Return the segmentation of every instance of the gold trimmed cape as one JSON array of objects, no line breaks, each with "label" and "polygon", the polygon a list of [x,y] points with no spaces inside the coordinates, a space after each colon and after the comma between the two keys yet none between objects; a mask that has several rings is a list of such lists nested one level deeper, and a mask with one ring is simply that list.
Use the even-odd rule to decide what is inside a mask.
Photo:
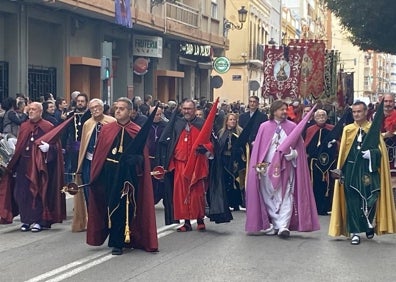
[{"label": "gold trimmed cape", "polygon": [[[81,178],[82,166],[86,153],[90,138],[93,132],[98,121],[95,121],[93,117],[92,117],[85,122],[84,122],[82,131],[78,162],[77,170],[76,173],[75,182],[79,185],[83,184]],[[72,232],[80,232],[86,230],[87,218],[87,210],[84,198],[83,190],[79,189],[78,193],[74,196],[74,200],[73,216],[71,228],[72,228]],[[103,119],[98,122],[105,124],[117,121],[113,116],[104,115]]]},{"label": "gold trimmed cape", "polygon": [[[377,235],[395,233],[396,229],[396,215],[392,188],[391,185],[389,164],[386,146],[381,135],[379,148],[382,153],[381,164],[379,169],[380,179],[380,191],[376,213],[376,222],[375,231]],[[329,236],[338,236],[343,235],[348,237],[349,235],[346,229],[346,214],[345,197],[343,189],[345,187],[336,179],[334,190],[332,209],[329,228]],[[342,169],[350,150],[358,131],[359,127],[356,123],[346,125],[343,131],[340,146],[337,168]],[[367,133],[371,125],[371,122],[366,122],[362,125],[362,129]]]}]

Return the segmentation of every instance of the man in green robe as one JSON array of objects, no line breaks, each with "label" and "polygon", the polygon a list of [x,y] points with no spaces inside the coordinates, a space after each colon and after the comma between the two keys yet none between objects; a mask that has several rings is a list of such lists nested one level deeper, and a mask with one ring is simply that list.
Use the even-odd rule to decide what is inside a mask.
[{"label": "man in green robe", "polygon": [[380,120],[383,114],[382,111],[377,112],[377,121],[373,121],[373,125],[367,121],[367,105],[359,101],[352,104],[352,112],[355,123],[345,126],[341,140],[338,162],[337,168],[342,170],[342,179],[336,182],[333,200],[332,213],[329,230],[329,235],[334,236],[344,235],[346,236],[351,235],[351,243],[355,245],[360,244],[360,238],[359,233],[365,232],[368,239],[372,239],[375,233],[379,234],[394,233],[395,227],[395,211],[392,192],[390,184],[389,164],[387,158],[385,145],[380,135]]}]

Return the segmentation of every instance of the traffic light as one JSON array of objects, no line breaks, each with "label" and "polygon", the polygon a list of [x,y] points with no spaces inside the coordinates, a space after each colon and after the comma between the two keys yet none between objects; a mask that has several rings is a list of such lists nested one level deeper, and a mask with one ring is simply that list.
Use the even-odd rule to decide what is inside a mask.
[{"label": "traffic light", "polygon": [[106,80],[110,79],[111,74],[110,69],[111,69],[111,65],[110,58],[103,56],[101,59],[101,78],[102,80]]}]

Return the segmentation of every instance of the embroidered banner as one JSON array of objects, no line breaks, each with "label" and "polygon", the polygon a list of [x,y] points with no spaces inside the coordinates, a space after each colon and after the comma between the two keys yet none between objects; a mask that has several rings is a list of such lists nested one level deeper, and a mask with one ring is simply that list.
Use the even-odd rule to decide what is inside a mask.
[{"label": "embroidered banner", "polygon": [[341,70],[339,70],[337,77],[337,101],[339,106],[344,107],[346,106],[344,105],[352,105],[354,101],[354,77],[353,73],[346,73]]},{"label": "embroidered banner", "polygon": [[289,46],[299,46],[304,50],[301,65],[300,96],[304,98],[312,95],[316,99],[322,95],[324,91],[324,77],[325,55],[325,44],[323,40],[292,40],[289,42]]},{"label": "embroidered banner", "polygon": [[338,56],[338,52],[331,50],[332,51],[327,50],[325,56],[325,70],[324,74],[325,90],[325,95],[327,98],[334,97],[336,96],[337,90],[337,70]]},{"label": "embroidered banner", "polygon": [[129,28],[132,28],[133,23],[132,25],[131,8],[131,0],[115,0],[115,23]]},{"label": "embroidered banner", "polygon": [[263,97],[273,96],[276,99],[284,99],[288,97],[293,99],[299,97],[300,72],[303,50],[299,47],[269,46],[265,45],[263,65],[264,78],[262,92]]}]

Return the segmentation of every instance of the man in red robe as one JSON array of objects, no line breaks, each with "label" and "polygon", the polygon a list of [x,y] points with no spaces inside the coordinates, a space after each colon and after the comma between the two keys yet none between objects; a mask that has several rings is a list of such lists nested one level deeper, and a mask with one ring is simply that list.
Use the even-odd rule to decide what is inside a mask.
[{"label": "man in red robe", "polygon": [[388,152],[389,164],[391,170],[391,174],[392,188],[396,188],[396,171],[395,173],[396,165],[396,118],[395,99],[394,95],[390,93],[385,94],[382,98],[384,101],[384,118],[381,129],[381,132],[385,142],[386,146]]},{"label": "man in red robe", "polygon": [[[177,229],[180,232],[192,231],[190,219],[197,219],[197,230],[202,231],[206,229],[204,222],[205,210],[205,195],[208,185],[207,179],[201,179],[192,185],[191,179],[185,178],[186,166],[190,157],[194,154],[203,154],[207,156],[213,154],[213,146],[210,142],[205,144],[199,144],[198,149],[193,151],[193,145],[198,137],[201,129],[204,123],[203,119],[196,117],[196,106],[194,100],[188,99],[182,103],[181,109],[183,117],[178,117],[174,123],[170,122],[167,127],[172,127],[171,135],[168,139],[167,163],[169,163],[169,167],[166,166],[167,171],[174,171],[173,199],[174,219],[179,220],[184,219],[184,225]],[[198,158],[195,168],[195,174],[205,175],[209,175],[208,162],[208,158]],[[169,130],[165,129],[164,134]]]},{"label": "man in red robe", "polygon": [[[88,201],[87,244],[95,246],[102,245],[109,235],[108,245],[112,248],[112,255],[122,255],[124,247],[144,249],[149,252],[154,252],[158,250],[158,242],[156,226],[152,184],[150,172],[150,164],[147,147],[139,153],[129,154],[130,148],[141,145],[134,142],[140,129],[140,127],[129,120],[132,112],[132,103],[130,99],[124,97],[118,99],[115,105],[115,117],[117,121],[103,125],[99,134],[92,161],[90,178],[91,182]],[[142,140],[143,145],[147,140]]]},{"label": "man in red robe", "polygon": [[63,183],[63,159],[59,138],[53,138],[54,140],[46,140],[50,143],[45,143],[41,137],[52,129],[53,125],[41,118],[43,109],[40,103],[34,102],[29,105],[29,120],[21,124],[20,131],[16,145],[15,153],[7,167],[7,173],[2,180],[0,186],[0,223],[12,223],[13,217],[20,214],[22,225],[20,230],[24,232],[28,231],[37,232],[41,231],[44,227],[50,227],[52,223],[60,223],[66,217],[65,200],[64,194],[59,193]]}]

